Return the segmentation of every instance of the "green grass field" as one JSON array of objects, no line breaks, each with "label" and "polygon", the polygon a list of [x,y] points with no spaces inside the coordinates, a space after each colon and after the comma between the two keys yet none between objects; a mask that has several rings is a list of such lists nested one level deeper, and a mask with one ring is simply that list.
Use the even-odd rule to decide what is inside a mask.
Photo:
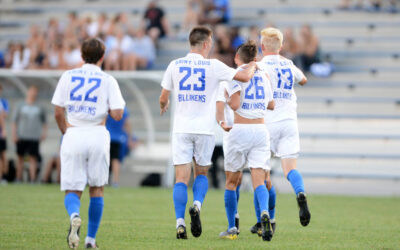
[{"label": "green grass field", "polygon": [[[189,240],[175,240],[175,222],[171,189],[161,189],[141,188],[135,189],[125,188],[115,189],[107,188],[105,193],[105,206],[102,223],[97,236],[97,241],[102,249],[258,249],[262,248],[291,249],[400,249],[400,198],[352,197],[312,195],[308,196],[312,217],[310,225],[304,229],[299,222],[295,195],[277,194],[277,231],[271,242],[263,242],[258,236],[250,234],[249,229],[255,222],[252,193],[241,192],[239,205],[241,233],[238,239],[233,241],[219,239],[217,235],[227,227],[223,199],[223,191],[210,190],[202,210],[203,235],[199,238],[194,238],[188,230]],[[57,186],[23,185],[0,186],[0,249],[67,249],[66,236],[69,225],[69,220],[63,204],[63,195]],[[83,194],[81,213],[83,224],[81,231],[81,244],[78,248],[83,249],[83,242],[87,228],[88,191]],[[190,226],[190,218],[187,213],[186,222]],[[193,200],[190,193],[189,201]]]}]

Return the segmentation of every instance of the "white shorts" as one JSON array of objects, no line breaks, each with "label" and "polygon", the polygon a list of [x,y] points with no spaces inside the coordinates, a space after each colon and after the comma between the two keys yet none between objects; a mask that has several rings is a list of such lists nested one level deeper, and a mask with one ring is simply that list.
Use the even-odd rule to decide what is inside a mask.
[{"label": "white shorts", "polygon": [[61,190],[76,190],[83,191],[87,183],[90,187],[100,187],[106,185],[108,182],[109,174],[110,152],[110,135],[105,126],[96,126],[92,127],[74,127],[68,128],[63,138],[61,149]]},{"label": "white shorts", "polygon": [[226,155],[224,167],[226,171],[234,172],[241,171],[246,165],[250,168],[261,168],[267,170],[271,170],[267,163],[270,157],[269,136],[267,128],[264,124],[234,124],[232,129],[230,130],[226,147]]},{"label": "white shorts", "polygon": [[271,150],[276,157],[283,158],[296,158],[300,150],[299,135],[297,120],[289,119],[266,124],[269,131],[270,136]]},{"label": "white shorts", "polygon": [[215,139],[214,135],[199,134],[179,133],[173,133],[172,140],[173,165],[179,165],[184,164],[191,163],[194,157],[197,164],[201,166],[210,166],[212,162],[211,163],[211,158],[214,150],[215,144]]}]

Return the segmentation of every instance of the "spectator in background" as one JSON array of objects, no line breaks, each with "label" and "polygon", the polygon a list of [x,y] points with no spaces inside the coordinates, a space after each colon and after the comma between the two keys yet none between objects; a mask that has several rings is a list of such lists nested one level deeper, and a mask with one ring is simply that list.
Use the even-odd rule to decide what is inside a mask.
[{"label": "spectator in background", "polygon": [[49,48],[47,52],[47,55],[44,62],[45,67],[51,69],[61,69],[65,68],[63,45],[61,41],[55,41],[51,43],[50,42]]},{"label": "spectator in background", "polygon": [[215,29],[215,43],[213,51],[213,57],[218,59],[223,62],[227,65],[233,68],[234,64],[235,51],[232,46],[231,36],[227,27],[223,25],[218,25]]},{"label": "spectator in background", "polygon": [[25,48],[25,47],[22,43],[19,43],[15,44],[15,50],[14,50],[11,68],[14,70],[22,70],[28,68],[30,61],[30,52],[29,48]]},{"label": "spectator in background", "polygon": [[8,167],[6,155],[7,145],[7,137],[6,126],[5,121],[8,115],[9,110],[8,101],[4,98],[2,98],[2,93],[3,89],[1,85],[0,86],[0,181],[2,181],[2,175],[8,173]]},{"label": "spectator in background", "polygon": [[280,52],[281,55],[289,59],[293,60],[297,57],[299,49],[299,45],[294,34],[294,32],[293,28],[289,27],[284,30],[284,40],[283,45]]},{"label": "spectator in background", "polygon": [[186,3],[186,8],[183,21],[182,24],[182,28],[179,36],[180,36],[181,39],[185,39],[186,40],[189,35],[191,29],[194,27],[199,25],[199,20],[200,14],[202,10],[202,0],[187,0]]},{"label": "spectator in background", "polygon": [[126,107],[123,116],[120,121],[116,121],[109,115],[106,122],[106,127],[110,134],[111,143],[110,148],[110,159],[112,176],[111,185],[114,187],[118,187],[119,183],[120,171],[121,164],[126,154],[124,149],[127,145],[129,149],[133,149],[135,145],[132,139],[131,133],[132,129],[131,124],[129,120],[129,113]]},{"label": "spectator in background", "polygon": [[244,43],[245,43],[245,39],[240,35],[240,27],[236,26],[231,29],[231,38],[232,48],[236,51],[237,48]]},{"label": "spectator in background", "polygon": [[167,36],[169,32],[169,28],[167,19],[163,10],[158,5],[158,0],[151,0],[148,5],[144,15],[143,22],[144,20],[144,27],[146,27],[147,34],[151,37],[155,44],[157,44],[158,39]]},{"label": "spectator in background", "polygon": [[37,25],[32,25],[30,29],[30,36],[27,42],[26,43],[27,48],[29,48],[30,54],[30,68],[34,68],[35,69],[39,68],[43,68],[44,63],[46,55],[45,54],[46,40],[45,42],[44,37],[40,29]]},{"label": "spectator in background", "polygon": [[59,183],[60,183],[61,164],[60,161],[60,152],[58,151],[57,153],[53,155],[47,163],[46,166],[45,173],[44,171],[42,182],[47,183],[51,183],[52,181],[52,173],[54,169],[56,172],[56,182]]},{"label": "spectator in background", "polygon": [[71,69],[79,67],[83,64],[83,62],[81,57],[81,53],[78,46],[77,42],[73,41],[69,41],[66,46],[67,46],[67,50],[65,52],[64,50],[63,59],[65,62],[65,66],[67,69]]},{"label": "spectator in background", "polygon": [[228,0],[204,0],[203,3],[203,10],[201,16],[200,14],[199,23],[202,24],[209,24],[214,25],[219,23],[223,23],[224,24],[229,23],[229,22],[231,18],[231,14],[230,1]]},{"label": "spectator in background", "polygon": [[301,27],[300,33],[299,46],[300,59],[300,63],[298,66],[304,71],[309,73],[310,67],[313,63],[317,63],[320,61],[319,58],[319,40],[315,34],[313,32],[310,25],[306,24]]},{"label": "spectator in background", "polygon": [[28,90],[25,102],[18,104],[13,113],[12,135],[17,147],[17,154],[18,158],[17,165],[17,181],[22,181],[24,162],[24,156],[29,154],[29,178],[30,182],[34,182],[36,179],[37,168],[39,155],[39,143],[45,139],[47,134],[46,117],[45,109],[37,104],[36,103],[38,92],[37,86],[31,86]]},{"label": "spectator in background", "polygon": [[151,38],[146,34],[144,29],[139,29],[136,34],[136,35],[133,39],[133,52],[130,56],[130,60],[125,64],[129,66],[128,70],[145,69],[149,69],[151,68],[156,56],[156,50],[153,42]]}]

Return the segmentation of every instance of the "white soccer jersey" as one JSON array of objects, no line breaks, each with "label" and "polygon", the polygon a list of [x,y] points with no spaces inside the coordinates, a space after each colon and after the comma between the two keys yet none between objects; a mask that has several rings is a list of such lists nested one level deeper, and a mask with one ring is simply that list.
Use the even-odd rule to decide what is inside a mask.
[{"label": "white soccer jersey", "polygon": [[196,53],[189,53],[186,57],[180,58],[172,61],[169,65],[164,75],[161,85],[166,90],[174,91],[174,96],[175,108],[173,133],[214,134],[215,118],[215,106],[218,87],[220,81],[232,81],[237,71],[229,67],[223,63],[216,59],[207,59]]},{"label": "white soccer jersey", "polygon": [[252,79],[248,82],[243,83],[238,81],[233,81],[233,83],[228,85],[227,91],[230,97],[236,92],[241,91],[240,98],[240,106],[235,112],[241,116],[250,119],[264,118],[266,115],[268,104],[272,99],[272,95],[271,84],[264,71],[257,70],[254,75]]},{"label": "white soccer jersey", "polygon": [[67,119],[68,123],[74,126],[92,126],[99,125],[106,117],[109,110],[124,109],[125,103],[117,82],[112,76],[104,72],[97,66],[93,64],[86,64],[79,68],[73,69],[65,72],[61,77],[59,81],[52,100],[52,104],[65,108],[67,113]]},{"label": "white soccer jersey", "polygon": [[304,78],[304,74],[294,65],[292,61],[278,55],[270,55],[264,57],[261,61],[257,63],[259,68],[266,71],[270,77],[272,85],[273,95],[275,102],[275,107],[273,111],[267,111],[266,123],[275,122],[287,119],[297,119],[297,114],[296,110],[297,106],[297,98],[294,89],[294,84],[300,82]]},{"label": "white soccer jersey", "polygon": [[224,113],[225,121],[228,126],[232,126],[234,122],[234,112],[230,107],[225,97],[225,90],[229,89],[228,88],[229,83],[225,81],[223,81],[219,86],[217,97],[217,99],[216,101],[224,102]]}]

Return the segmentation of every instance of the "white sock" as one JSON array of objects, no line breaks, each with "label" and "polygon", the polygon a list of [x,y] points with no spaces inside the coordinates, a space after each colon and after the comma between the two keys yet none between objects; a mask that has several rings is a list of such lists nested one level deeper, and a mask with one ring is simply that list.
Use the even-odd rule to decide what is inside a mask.
[{"label": "white sock", "polygon": [[95,239],[88,236],[85,238],[85,245],[89,243],[92,245],[95,245]]},{"label": "white sock", "polygon": [[195,205],[199,208],[199,212],[201,210],[201,206],[202,206],[201,202],[197,200],[196,199],[193,203],[193,205]]},{"label": "white sock", "polygon": [[186,227],[186,226],[185,222],[183,218],[178,218],[176,221],[176,228],[177,228],[181,225]]},{"label": "white sock", "polygon": [[236,216],[234,217],[239,219],[240,217],[239,218],[239,213],[237,213],[234,215]]},{"label": "white sock", "polygon": [[77,213],[72,213],[70,217],[71,222],[73,218],[77,215],[79,216],[79,214]]}]

